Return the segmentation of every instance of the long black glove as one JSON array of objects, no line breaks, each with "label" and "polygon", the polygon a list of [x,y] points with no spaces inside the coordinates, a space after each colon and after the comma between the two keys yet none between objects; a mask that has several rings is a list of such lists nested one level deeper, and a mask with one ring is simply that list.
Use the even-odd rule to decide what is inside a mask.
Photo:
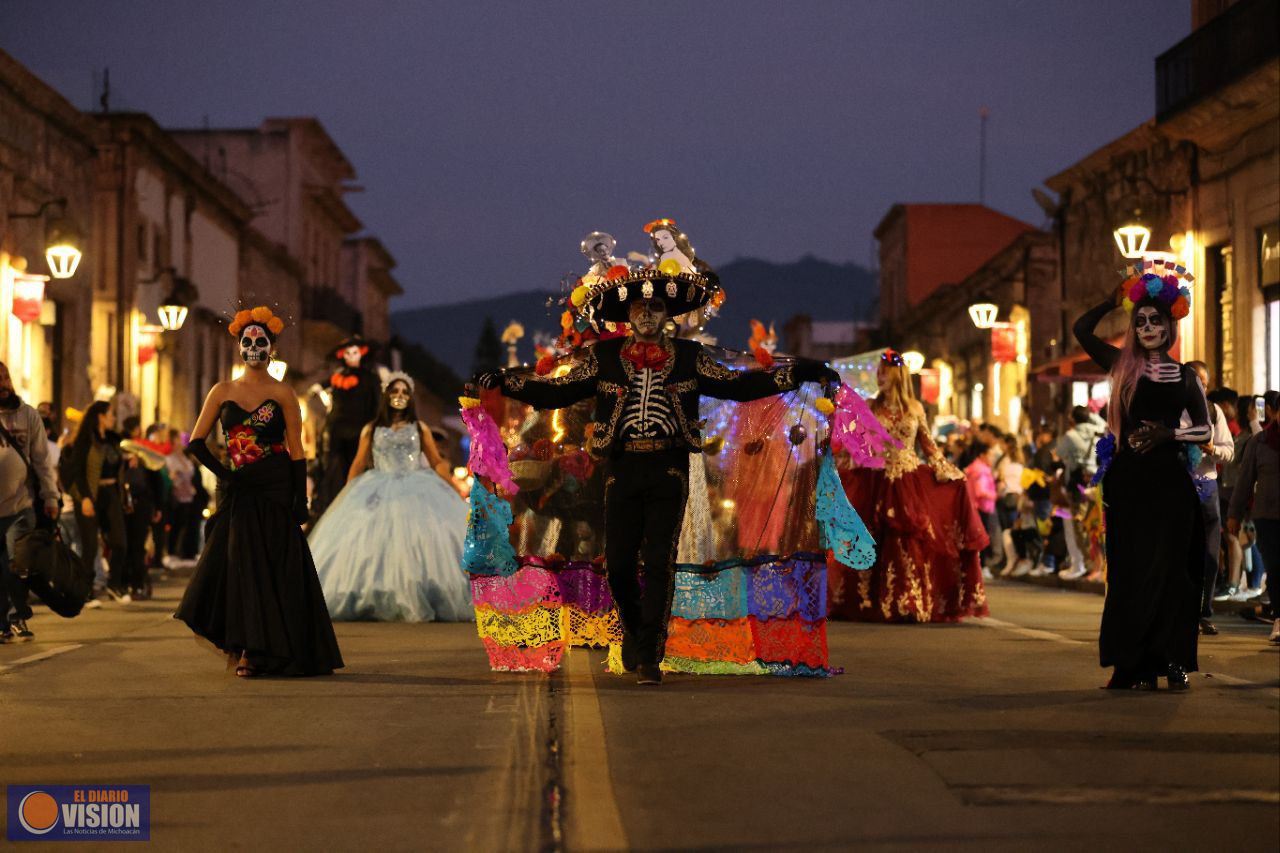
[{"label": "long black glove", "polygon": [[485,371],[475,374],[472,378],[470,384],[482,389],[489,390],[495,389],[501,386],[502,376],[502,370],[496,371]]},{"label": "long black glove", "polygon": [[231,479],[233,472],[224,465],[220,461],[209,448],[204,438],[192,438],[187,446],[191,451],[193,456],[219,479],[225,481]]},{"label": "long black glove", "polygon": [[292,493],[291,510],[294,522],[300,525],[306,522],[309,517],[307,494],[307,469],[305,459],[291,460],[290,471],[290,477]]},{"label": "long black glove", "polygon": [[813,359],[799,357],[795,361],[794,376],[802,382],[822,382],[838,385],[841,381],[839,374],[824,363]]}]

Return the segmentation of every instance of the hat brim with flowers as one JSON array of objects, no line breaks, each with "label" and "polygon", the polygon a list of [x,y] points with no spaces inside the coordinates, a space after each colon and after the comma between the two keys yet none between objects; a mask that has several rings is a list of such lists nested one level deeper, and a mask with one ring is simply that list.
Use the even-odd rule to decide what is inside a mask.
[{"label": "hat brim with flowers", "polygon": [[573,303],[576,310],[589,313],[596,322],[628,323],[630,304],[638,300],[660,299],[665,303],[667,316],[675,317],[701,309],[711,302],[717,290],[705,276],[690,272],[649,268],[629,270],[621,265],[608,271],[603,279],[573,292]]},{"label": "hat brim with flowers", "polygon": [[1191,293],[1189,288],[1194,282],[1194,276],[1182,265],[1160,258],[1140,260],[1125,271],[1127,276],[1120,289],[1120,304],[1131,314],[1136,306],[1142,304],[1152,305],[1167,312],[1175,320],[1181,320],[1189,314]]}]

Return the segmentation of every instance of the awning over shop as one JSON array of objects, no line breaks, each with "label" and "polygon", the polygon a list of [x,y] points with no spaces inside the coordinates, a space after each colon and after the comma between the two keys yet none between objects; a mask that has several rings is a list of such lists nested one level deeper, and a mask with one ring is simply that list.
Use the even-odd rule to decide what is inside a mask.
[{"label": "awning over shop", "polygon": [[[1098,382],[1107,378],[1107,372],[1094,362],[1090,356],[1082,351],[1078,350],[1065,356],[1033,368],[1030,373],[1037,381],[1053,383],[1086,382]],[[1123,335],[1114,337],[1107,342],[1118,347],[1123,344]],[[1180,341],[1170,351],[1170,355],[1177,360],[1180,356]]]}]

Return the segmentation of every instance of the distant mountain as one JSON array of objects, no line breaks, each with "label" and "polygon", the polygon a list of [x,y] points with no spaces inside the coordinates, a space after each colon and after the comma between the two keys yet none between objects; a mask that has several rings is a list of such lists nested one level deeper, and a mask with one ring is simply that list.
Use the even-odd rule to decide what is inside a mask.
[{"label": "distant mountain", "polygon": [[[751,318],[775,323],[780,337],[785,322],[801,312],[823,320],[869,320],[875,318],[876,274],[853,263],[838,264],[807,256],[787,265],[749,258],[735,260],[716,268],[728,296],[718,315],[706,328],[726,346],[745,349]],[[475,348],[486,317],[492,317],[500,331],[510,319],[520,321],[527,333],[517,352],[523,360],[532,361],[534,332],[558,333],[559,306],[546,306],[560,295],[549,291],[518,293],[445,305],[405,310],[392,314],[392,324],[400,336],[423,347],[461,375],[469,377]]]}]

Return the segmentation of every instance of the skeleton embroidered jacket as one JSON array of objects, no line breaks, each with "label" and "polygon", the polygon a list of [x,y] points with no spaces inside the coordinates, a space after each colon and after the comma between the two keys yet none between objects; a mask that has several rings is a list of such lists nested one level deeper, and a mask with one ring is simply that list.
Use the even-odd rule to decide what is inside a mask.
[{"label": "skeleton embroidered jacket", "polygon": [[664,339],[661,344],[668,356],[658,369],[639,369],[621,353],[632,338],[613,338],[588,347],[570,372],[560,377],[541,377],[523,374],[503,374],[501,387],[504,395],[541,409],[563,408],[595,395],[594,431],[588,448],[595,456],[607,456],[619,451],[622,440],[637,438],[669,438],[691,452],[701,452],[702,442],[698,410],[701,395],[744,402],[798,389],[801,380],[792,364],[768,370],[732,370],[717,361],[699,342],[680,339]]}]

